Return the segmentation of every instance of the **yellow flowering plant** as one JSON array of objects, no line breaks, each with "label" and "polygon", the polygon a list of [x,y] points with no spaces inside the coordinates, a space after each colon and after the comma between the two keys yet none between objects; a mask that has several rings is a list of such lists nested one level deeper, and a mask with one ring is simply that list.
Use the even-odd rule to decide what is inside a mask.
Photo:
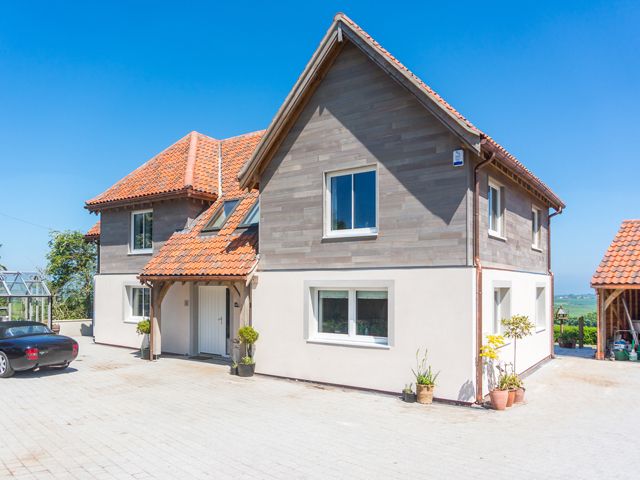
[{"label": "yellow flowering plant", "polygon": [[480,356],[488,360],[499,360],[499,354],[498,350],[505,345],[505,338],[501,335],[486,335],[487,341],[481,348]]}]

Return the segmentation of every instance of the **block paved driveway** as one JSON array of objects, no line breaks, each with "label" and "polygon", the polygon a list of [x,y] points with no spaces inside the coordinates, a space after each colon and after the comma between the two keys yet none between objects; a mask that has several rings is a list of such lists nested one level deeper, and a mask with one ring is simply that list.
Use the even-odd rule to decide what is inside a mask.
[{"label": "block paved driveway", "polygon": [[[393,397],[262,377],[247,379],[228,376],[226,367],[168,357],[152,364],[137,359],[130,350],[92,344],[83,337],[80,357],[67,372],[26,373],[0,382],[0,397],[4,407],[0,416],[0,478],[160,479],[431,478],[604,478],[615,472],[637,472],[640,467],[640,364],[603,362],[563,356],[528,377],[528,404],[503,412],[443,405],[406,405]],[[399,372],[399,386],[405,380]]]}]

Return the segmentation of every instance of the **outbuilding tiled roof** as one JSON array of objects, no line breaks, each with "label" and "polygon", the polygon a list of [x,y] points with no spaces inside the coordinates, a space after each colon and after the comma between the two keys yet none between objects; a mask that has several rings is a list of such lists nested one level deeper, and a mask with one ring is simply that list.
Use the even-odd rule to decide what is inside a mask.
[{"label": "outbuilding tiled roof", "polygon": [[618,286],[631,285],[640,285],[640,220],[624,220],[614,239],[608,248],[601,262],[592,278],[591,283],[592,287]]},{"label": "outbuilding tiled roof", "polygon": [[[220,148],[222,155],[222,196],[198,217],[191,229],[174,233],[155,256],[148,262],[141,273],[140,278],[177,277],[242,277],[250,273],[257,263],[258,235],[256,227],[237,229],[251,208],[258,200],[258,190],[247,192],[240,189],[237,178],[238,171],[249,158],[264,132],[260,131],[220,141]],[[201,232],[226,200],[240,199],[240,202],[224,224],[222,229],[215,233]]]},{"label": "outbuilding tiled roof", "polygon": [[149,199],[160,196],[187,195],[206,199],[215,200],[217,194],[218,176],[218,146],[220,141],[194,131],[185,136],[129,174],[101,194],[86,202],[86,207],[93,211],[117,204]]}]

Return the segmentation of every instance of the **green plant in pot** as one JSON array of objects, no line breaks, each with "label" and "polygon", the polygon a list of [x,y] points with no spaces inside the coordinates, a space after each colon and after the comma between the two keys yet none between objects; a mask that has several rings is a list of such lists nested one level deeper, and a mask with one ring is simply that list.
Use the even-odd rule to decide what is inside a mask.
[{"label": "green plant in pot", "polygon": [[518,392],[514,393],[521,401],[517,402],[514,396],[514,401],[517,403],[524,401],[524,394],[525,390],[522,382],[517,375],[516,363],[517,359],[517,341],[531,335],[535,329],[535,325],[531,322],[527,316],[521,315],[515,315],[508,319],[503,319],[501,323],[502,323],[504,331],[504,336],[513,340],[514,344],[513,363],[513,369],[511,381],[516,383],[513,385],[519,384],[519,386],[512,388]]},{"label": "green plant in pot", "polygon": [[150,337],[151,325],[149,319],[146,318],[141,321],[137,323],[136,329],[136,333],[143,336],[140,350],[142,359],[149,360],[150,358]]},{"label": "green plant in pot", "polygon": [[238,338],[241,344],[244,345],[245,350],[245,354],[241,359],[238,365],[238,376],[243,377],[252,377],[255,371],[254,346],[259,337],[259,333],[250,325],[245,325],[238,330]]},{"label": "green plant in pot", "polygon": [[402,392],[402,398],[404,402],[411,403],[415,403],[416,401],[416,394],[413,390],[412,385],[412,383],[408,383],[410,384],[406,384]]},{"label": "green plant in pot", "polygon": [[558,336],[558,343],[560,347],[567,348],[575,348],[577,343],[578,333],[572,330],[562,332]]},{"label": "green plant in pot", "polygon": [[230,374],[233,375],[237,375],[238,373],[238,363],[234,360],[230,366]]},{"label": "green plant in pot", "polygon": [[416,392],[417,402],[423,404],[431,404],[433,400],[433,394],[439,372],[434,372],[431,366],[427,364],[427,350],[425,349],[424,355],[420,359],[420,349],[418,349],[416,353],[416,361],[417,367],[413,372],[416,379]]}]

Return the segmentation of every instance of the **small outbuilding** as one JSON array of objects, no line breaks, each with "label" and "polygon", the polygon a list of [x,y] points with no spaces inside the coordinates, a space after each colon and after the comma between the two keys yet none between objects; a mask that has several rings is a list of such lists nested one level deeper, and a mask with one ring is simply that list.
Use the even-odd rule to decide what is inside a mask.
[{"label": "small outbuilding", "polygon": [[37,321],[51,326],[52,314],[52,296],[42,275],[32,272],[18,272],[0,271],[0,321],[25,320]]},{"label": "small outbuilding", "polygon": [[606,252],[591,281],[591,286],[596,290],[597,300],[597,348],[596,359],[603,359],[614,351],[616,347],[625,343],[637,346],[640,329],[640,220],[625,220]]}]

